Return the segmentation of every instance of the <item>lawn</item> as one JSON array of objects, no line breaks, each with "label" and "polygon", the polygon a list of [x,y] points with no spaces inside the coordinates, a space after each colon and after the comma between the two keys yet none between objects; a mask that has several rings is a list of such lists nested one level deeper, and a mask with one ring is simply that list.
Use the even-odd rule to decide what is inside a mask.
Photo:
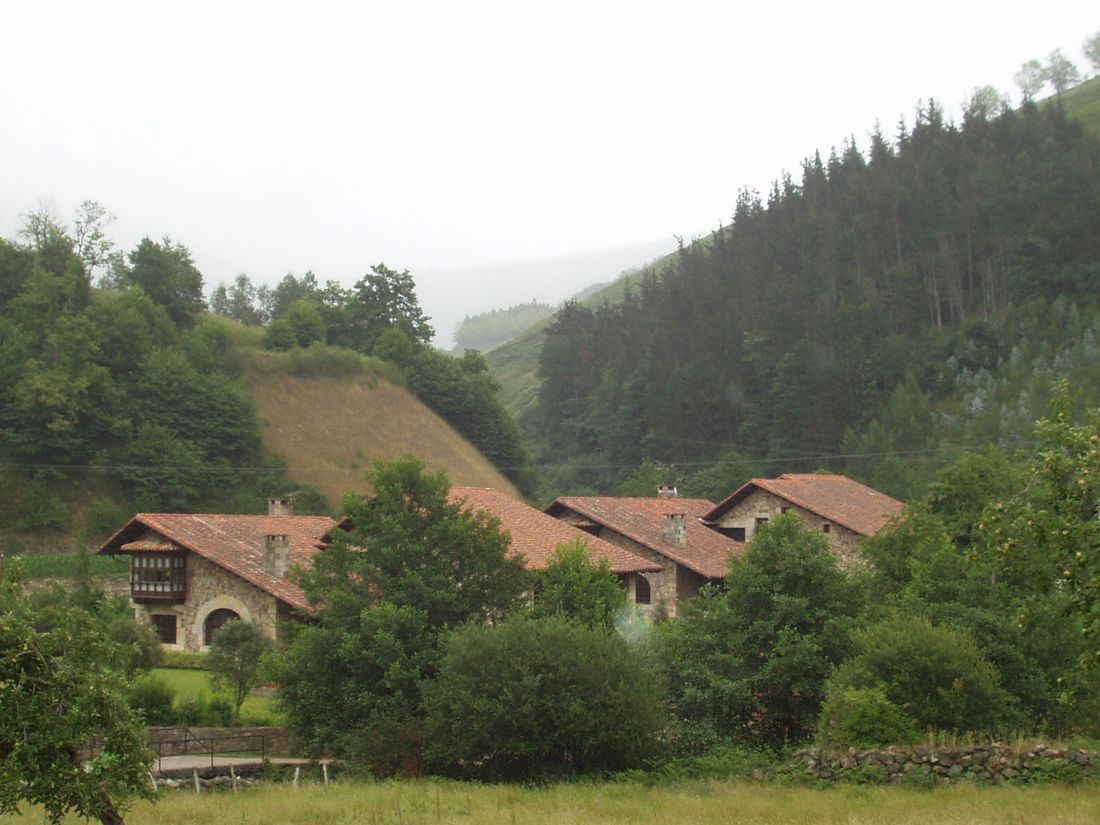
[{"label": "lawn", "polygon": [[[217,695],[210,682],[211,673],[201,670],[166,668],[156,668],[152,670],[153,675],[169,683],[176,691],[175,705],[188,699],[195,699],[204,693],[208,699]],[[251,720],[261,723],[280,724],[281,718],[270,696],[249,695],[244,701],[241,711],[242,721],[247,724]]]},{"label": "lawn", "polygon": [[[714,782],[652,787],[628,783],[563,784],[544,787],[488,786],[434,780],[293,787],[286,785],[268,785],[232,793],[228,791],[175,791],[163,793],[158,804],[137,803],[125,818],[130,825],[202,822],[206,825],[289,824],[359,825],[363,823],[475,823],[479,825],[587,825],[639,823],[643,825],[687,825],[711,823],[879,825],[1012,823],[1082,825],[1100,822],[1100,784],[1030,787],[979,787],[964,784],[930,791],[846,786],[825,790],[738,782]],[[28,810],[23,817],[0,817],[0,823],[41,822],[41,812]]]}]

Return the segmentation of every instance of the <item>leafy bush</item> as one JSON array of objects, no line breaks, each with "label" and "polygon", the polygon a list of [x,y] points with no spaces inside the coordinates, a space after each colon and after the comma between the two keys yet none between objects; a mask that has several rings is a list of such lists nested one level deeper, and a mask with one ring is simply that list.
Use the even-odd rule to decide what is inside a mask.
[{"label": "leafy bush", "polygon": [[233,722],[234,711],[229,700],[223,697],[216,697],[212,698],[204,691],[200,691],[193,696],[180,700],[176,705],[174,712],[174,722],[184,726],[219,727],[230,727]]},{"label": "leafy bush", "polygon": [[1080,782],[1084,778],[1082,770],[1073,762],[1067,759],[1041,758],[1031,765],[1031,769],[1028,778],[1030,782],[1037,784],[1048,784],[1063,783],[1074,784]]},{"label": "leafy bush", "polygon": [[657,733],[666,727],[660,684],[642,657],[616,635],[606,630],[586,627],[559,617],[536,618],[518,617],[494,626],[468,626],[456,632],[447,642],[438,677],[425,686],[426,725],[425,752],[430,764],[445,772],[490,779],[514,779],[631,768],[658,751]]},{"label": "leafy bush", "polygon": [[599,564],[593,564],[586,551],[584,539],[579,538],[573,542],[559,544],[545,570],[538,573],[538,583],[532,605],[533,616],[546,616],[557,615],[569,618],[589,626],[611,628],[616,615],[627,603],[626,593],[610,569],[607,559],[601,559]]},{"label": "leafy bush", "polygon": [[166,681],[153,675],[144,675],[134,681],[128,697],[129,706],[140,713],[147,725],[172,725],[175,721],[175,713],[172,706],[177,691]]},{"label": "leafy bush", "polygon": [[724,738],[774,746],[808,737],[815,728],[828,674],[850,651],[850,633],[862,596],[858,582],[840,571],[822,533],[808,530],[794,514],[779,517],[759,530],[745,555],[731,562],[724,591],[706,587],[699,597],[684,604],[680,619],[662,625],[659,640],[662,661],[667,664],[675,709],[682,721],[713,742]]},{"label": "leafy bush", "polygon": [[887,783],[889,776],[885,766],[874,764],[867,764],[841,770],[837,772],[837,779],[846,783],[860,785],[882,784]]},{"label": "leafy bush", "polygon": [[878,689],[920,726],[949,731],[996,731],[1010,698],[1000,686],[998,673],[985,659],[970,635],[947,627],[936,627],[925,617],[894,617],[853,634],[856,654],[839,667],[829,683],[830,695],[848,688]]},{"label": "leafy bush", "polygon": [[921,738],[915,721],[888,699],[881,689],[841,689],[829,694],[822,708],[818,737],[821,744],[867,748],[882,745],[915,743]]},{"label": "leafy bush", "polygon": [[158,635],[151,625],[137,622],[130,616],[121,616],[110,621],[107,626],[106,633],[111,640],[119,644],[123,658],[122,663],[128,678],[133,678],[138,671],[147,671],[160,665],[163,660],[163,652]]}]

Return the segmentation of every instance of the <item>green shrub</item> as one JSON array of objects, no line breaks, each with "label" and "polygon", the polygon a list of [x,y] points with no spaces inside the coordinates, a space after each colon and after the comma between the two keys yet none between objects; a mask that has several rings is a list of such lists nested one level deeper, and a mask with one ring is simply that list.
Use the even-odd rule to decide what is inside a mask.
[{"label": "green shrub", "polygon": [[165,680],[151,675],[144,675],[134,681],[128,697],[128,705],[141,714],[147,725],[171,725],[176,721],[176,715],[172,705],[177,691]]},{"label": "green shrub", "polygon": [[1009,697],[999,684],[999,673],[986,661],[970,634],[947,627],[937,627],[924,617],[896,616],[852,634],[856,653],[839,667],[827,686],[829,695],[851,688],[881,690],[887,699],[915,721],[919,727],[958,732],[971,731],[994,732],[1001,723]]},{"label": "green shrub", "polygon": [[877,764],[866,764],[837,771],[836,777],[839,781],[851,784],[860,785],[883,784],[888,781],[889,775],[885,767]]},{"label": "green shrub", "polygon": [[468,626],[458,631],[447,641],[438,677],[424,687],[427,720],[424,752],[431,763],[441,771],[489,779],[516,779],[631,768],[658,752],[657,733],[667,727],[659,684],[652,670],[638,652],[611,631],[586,627],[559,617],[534,618],[516,617],[494,626]]},{"label": "green shrub", "polygon": [[106,631],[109,638],[120,645],[123,652],[123,664],[128,678],[133,678],[138,671],[147,671],[160,665],[163,660],[163,650],[156,632],[151,625],[139,623],[131,616],[119,616],[108,623]]},{"label": "green shrub", "polygon": [[1041,758],[1031,765],[1031,769],[1028,778],[1030,782],[1037,784],[1046,784],[1065,783],[1072,784],[1080,782],[1084,778],[1082,770],[1072,761],[1065,759]]},{"label": "green shrub", "polygon": [[819,723],[818,739],[821,744],[862,748],[894,744],[913,744],[921,738],[915,721],[887,698],[881,689],[871,688],[867,689],[838,689],[829,694],[823,706]]},{"label": "green shrub", "polygon": [[233,709],[229,700],[222,697],[211,698],[204,690],[195,695],[182,700],[177,703],[174,714],[176,723],[184,726],[211,727],[228,727],[232,725],[233,719]]},{"label": "green shrub", "polygon": [[179,650],[163,650],[162,666],[166,668],[194,670],[207,670],[207,654],[202,652]]},{"label": "green shrub", "polygon": [[913,765],[908,765],[906,770],[902,775],[901,784],[906,787],[916,789],[925,790],[929,790],[936,787],[941,784],[939,776],[923,766]]}]

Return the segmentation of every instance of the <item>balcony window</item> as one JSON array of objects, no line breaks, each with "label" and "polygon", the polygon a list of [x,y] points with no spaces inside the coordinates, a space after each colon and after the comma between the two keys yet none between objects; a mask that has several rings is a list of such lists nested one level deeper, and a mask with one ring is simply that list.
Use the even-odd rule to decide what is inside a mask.
[{"label": "balcony window", "polygon": [[136,554],[131,557],[131,596],[136,601],[162,600],[182,601],[186,594],[186,578],[185,555],[181,554]]}]

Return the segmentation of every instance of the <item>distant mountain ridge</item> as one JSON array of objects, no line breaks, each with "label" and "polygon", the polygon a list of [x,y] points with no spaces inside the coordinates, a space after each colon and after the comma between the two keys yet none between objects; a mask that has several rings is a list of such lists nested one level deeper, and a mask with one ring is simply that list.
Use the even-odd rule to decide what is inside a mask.
[{"label": "distant mountain ridge", "polygon": [[421,304],[432,320],[436,333],[436,345],[448,350],[454,345],[451,334],[464,317],[516,305],[533,300],[554,305],[595,283],[613,280],[625,270],[638,267],[672,250],[676,243],[670,235],[668,239],[602,249],[550,258],[462,268],[454,270],[420,270],[416,272],[417,289]]}]

